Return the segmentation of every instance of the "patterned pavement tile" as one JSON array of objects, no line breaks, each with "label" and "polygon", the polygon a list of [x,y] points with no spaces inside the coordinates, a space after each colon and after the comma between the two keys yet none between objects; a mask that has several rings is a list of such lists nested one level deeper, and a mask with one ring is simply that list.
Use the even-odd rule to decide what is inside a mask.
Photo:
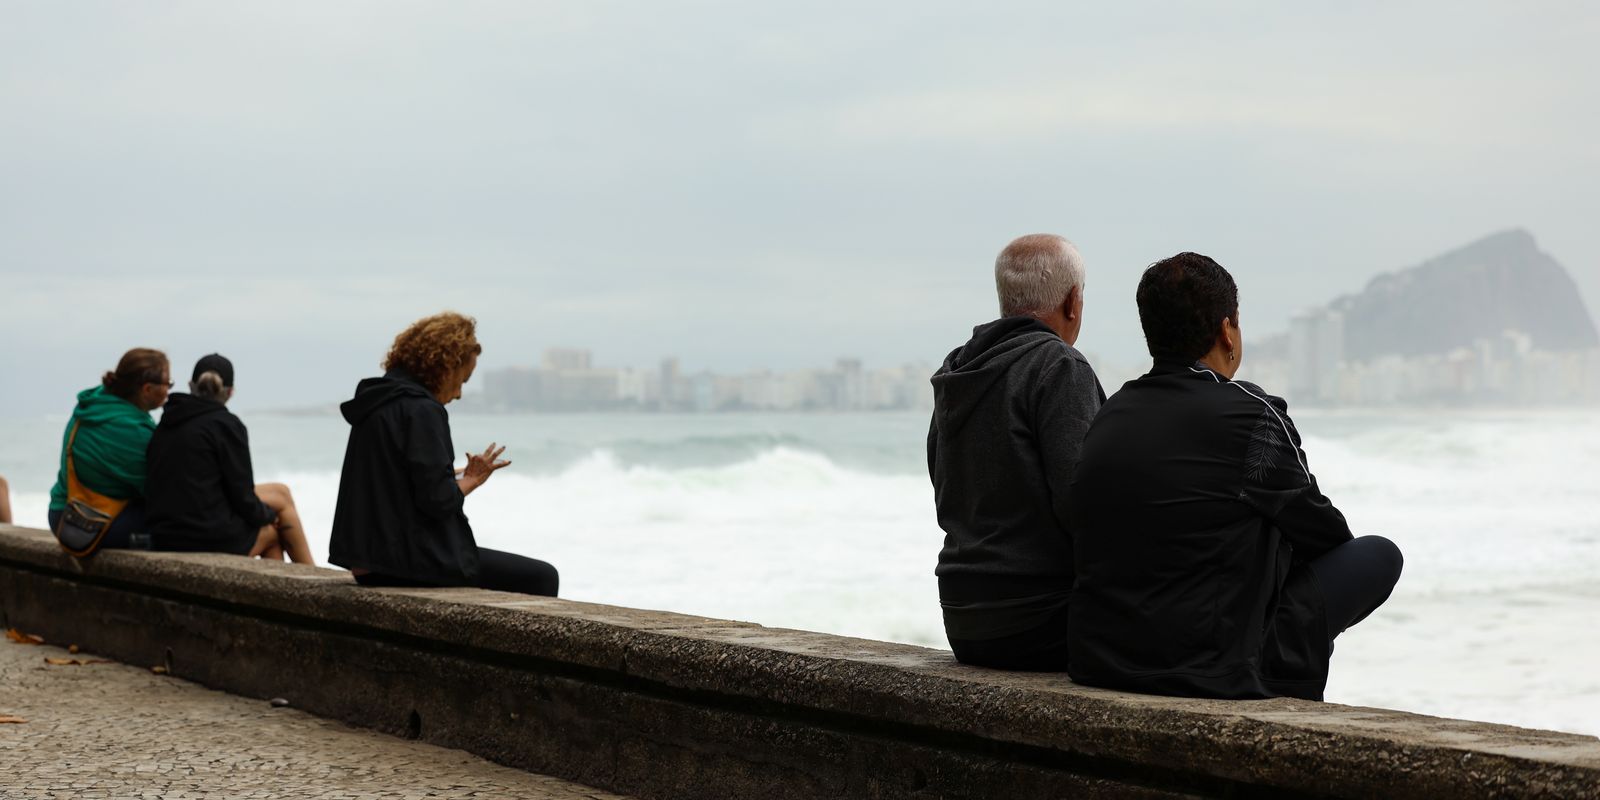
[{"label": "patterned pavement tile", "polygon": [[230,695],[118,662],[51,666],[45,658],[89,660],[95,657],[46,645],[23,645],[0,639],[0,717],[23,717],[24,723],[0,723],[0,795],[9,798],[162,798],[166,800],[313,798],[320,800],[382,800],[414,798],[530,798],[534,800],[623,800],[627,798],[566,781],[501,766],[464,752],[378,734],[261,701]]}]

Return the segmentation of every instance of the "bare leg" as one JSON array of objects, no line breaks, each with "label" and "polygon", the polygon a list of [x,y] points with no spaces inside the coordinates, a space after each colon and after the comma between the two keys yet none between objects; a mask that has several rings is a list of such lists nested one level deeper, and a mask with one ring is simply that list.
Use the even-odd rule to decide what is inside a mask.
[{"label": "bare leg", "polygon": [[3,477],[0,477],[0,524],[11,524],[13,520],[10,503],[9,486]]},{"label": "bare leg", "polygon": [[279,514],[274,526],[278,540],[273,545],[286,554],[293,563],[315,564],[298,512],[288,487],[281,483],[257,484],[256,491],[261,500]]},{"label": "bare leg", "polygon": [[269,560],[283,560],[284,553],[278,542],[279,538],[277,528],[270,524],[259,529],[257,541],[248,554],[251,558],[257,556]]}]

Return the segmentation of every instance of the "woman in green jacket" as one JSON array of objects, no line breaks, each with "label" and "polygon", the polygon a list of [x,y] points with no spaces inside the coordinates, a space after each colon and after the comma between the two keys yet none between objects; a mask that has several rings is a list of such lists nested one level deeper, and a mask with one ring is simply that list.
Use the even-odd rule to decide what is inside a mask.
[{"label": "woman in green jacket", "polygon": [[68,499],[66,460],[69,441],[77,480],[86,488],[111,498],[132,500],[116,518],[100,546],[104,548],[148,547],[132,536],[143,531],[144,515],[143,499],[146,470],[146,449],[156,426],[149,412],[164,405],[171,386],[169,361],[163,352],[137,347],[123,355],[115,371],[105,373],[100,385],[78,393],[77,404],[64,432],[57,480],[51,491],[48,519],[52,530],[57,528]]}]

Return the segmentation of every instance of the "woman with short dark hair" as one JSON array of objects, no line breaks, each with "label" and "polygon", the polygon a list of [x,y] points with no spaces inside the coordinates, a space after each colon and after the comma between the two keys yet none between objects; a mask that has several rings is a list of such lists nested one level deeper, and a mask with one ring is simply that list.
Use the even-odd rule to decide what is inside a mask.
[{"label": "woman with short dark hair", "polygon": [[226,406],[235,392],[233,362],[217,353],[202,357],[195,365],[188,393],[172,393],[148,447],[147,516],[152,549],[172,551],[222,552],[280,560],[286,555],[295,563],[314,563],[290,489],[282,483],[255,484],[246,427]]},{"label": "woman with short dark hair", "polygon": [[1069,675],[1078,683],[1160,694],[1230,698],[1285,696],[1322,699],[1334,637],[1385,602],[1400,575],[1402,556],[1393,542],[1378,536],[1353,537],[1344,517],[1319,490],[1284,401],[1247,382],[1233,380],[1243,355],[1237,289],[1230,274],[1209,257],[1185,252],[1147,268],[1136,291],[1140,317],[1154,365],[1149,373],[1124,385],[1101,409],[1088,431],[1071,493],[1079,524],[1075,526],[1075,584],[1069,607]]},{"label": "woman with short dark hair", "polygon": [[450,311],[418,320],[397,336],[383,364],[385,375],[360,381],[353,398],[340,406],[343,416],[351,424],[330,540],[330,562],[350,569],[358,583],[371,586],[471,586],[555,597],[560,582],[556,569],[544,561],[478,547],[464,511],[464,498],[510,462],[499,458],[506,448],[491,444],[482,454],[470,454],[463,472],[454,471],[454,450],[445,405],[461,397],[461,390],[474,371],[481,348],[475,336],[475,320]]},{"label": "woman with short dark hair", "polygon": [[57,530],[69,500],[68,454],[70,448],[73,474],[79,485],[112,501],[128,501],[104,532],[99,548],[148,547],[143,540],[146,449],[156,425],[149,412],[164,405],[172,385],[168,359],[161,351],[139,347],[124,353],[115,370],[105,372],[99,385],[81,391],[64,432],[57,479],[51,491],[47,518],[52,530]]}]

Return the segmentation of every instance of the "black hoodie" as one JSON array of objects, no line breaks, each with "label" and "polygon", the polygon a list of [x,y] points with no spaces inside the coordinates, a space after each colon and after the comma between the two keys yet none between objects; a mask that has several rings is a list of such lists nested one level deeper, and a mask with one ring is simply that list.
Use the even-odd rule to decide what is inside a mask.
[{"label": "black hoodie", "polygon": [[255,543],[259,530],[276,516],[256,495],[246,428],[222,403],[176,392],[168,398],[159,424],[148,445],[146,489],[147,527],[154,549],[248,553]]},{"label": "black hoodie", "polygon": [[454,452],[446,409],[413,376],[395,368],[382,377],[361,380],[352,399],[341,405],[341,412],[352,427],[347,443],[330,541],[330,563],[434,585],[475,585],[478,574],[477,550],[453,468]]},{"label": "black hoodie", "polygon": [[[953,639],[984,640],[1020,633],[1064,605],[1073,580],[1073,554],[1068,493],[1083,437],[1105,396],[1087,359],[1040,321],[1029,317],[1007,317],[975,328],[970,342],[951,352],[931,380],[936,401],[928,441],[928,459],[939,525],[947,535],[936,566],[948,635]],[[1019,605],[1007,601],[1034,597],[1041,602]]]}]

